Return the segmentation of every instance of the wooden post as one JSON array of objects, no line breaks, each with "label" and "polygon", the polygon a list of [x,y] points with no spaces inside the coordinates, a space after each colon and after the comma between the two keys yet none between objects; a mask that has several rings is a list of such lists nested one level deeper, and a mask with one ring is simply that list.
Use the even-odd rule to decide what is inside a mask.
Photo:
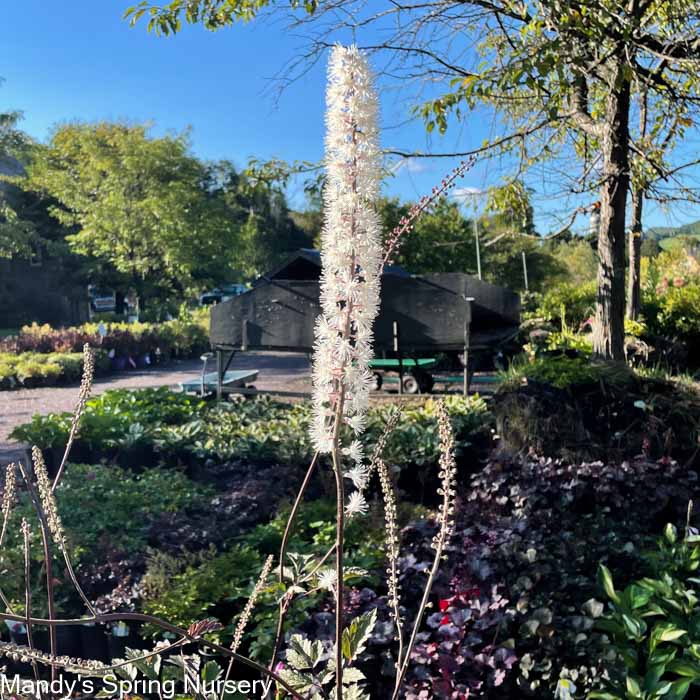
[{"label": "wooden post", "polygon": [[248,323],[249,323],[248,319],[243,319],[242,324],[242,332],[241,347],[241,351],[247,351],[248,345]]},{"label": "wooden post", "polygon": [[473,221],[473,226],[475,238],[476,253],[477,267],[477,275],[479,280],[482,280],[481,256],[480,253],[480,244],[478,227],[478,223],[476,217],[475,217]]},{"label": "wooden post", "polygon": [[223,379],[224,375],[223,366],[223,351],[221,348],[217,348],[216,353],[217,381],[217,401],[221,401],[223,394]]},{"label": "wooden post", "polygon": [[209,354],[205,353],[201,358],[203,360],[203,364],[201,376],[200,387],[200,397],[204,399],[205,393],[205,381],[207,365]]},{"label": "wooden post", "polygon": [[393,339],[393,347],[394,351],[397,355],[399,363],[399,394],[403,395],[403,366],[400,346],[399,325],[395,319],[392,323]]},{"label": "wooden post", "polygon": [[470,330],[472,314],[472,303],[475,299],[471,297],[465,297],[465,301],[467,305],[467,312],[464,329],[464,345],[463,368],[463,395],[467,397],[469,388],[469,361],[470,339]]}]

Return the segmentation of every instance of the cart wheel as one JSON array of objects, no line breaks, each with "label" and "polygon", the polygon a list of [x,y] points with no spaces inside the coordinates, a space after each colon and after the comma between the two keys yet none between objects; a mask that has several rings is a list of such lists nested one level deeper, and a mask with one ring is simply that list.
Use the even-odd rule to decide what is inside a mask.
[{"label": "cart wheel", "polygon": [[413,376],[410,375],[403,378],[403,392],[409,394],[415,394],[419,393],[420,388],[418,380]]},{"label": "cart wheel", "polygon": [[373,382],[371,386],[371,391],[380,391],[383,383],[383,379],[381,374],[376,371],[373,375]]},{"label": "cart wheel", "polygon": [[430,393],[434,387],[435,383],[434,377],[430,374],[426,373],[420,376],[419,380],[419,384],[421,393]]}]

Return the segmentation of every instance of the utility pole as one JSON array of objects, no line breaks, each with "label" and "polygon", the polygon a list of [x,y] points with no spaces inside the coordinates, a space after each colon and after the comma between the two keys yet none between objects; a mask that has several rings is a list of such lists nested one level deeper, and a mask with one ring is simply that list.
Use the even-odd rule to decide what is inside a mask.
[{"label": "utility pole", "polygon": [[482,281],[482,273],[480,251],[480,244],[479,237],[478,224],[476,215],[473,220],[473,226],[474,230],[476,251],[477,267],[477,271],[478,279]]}]

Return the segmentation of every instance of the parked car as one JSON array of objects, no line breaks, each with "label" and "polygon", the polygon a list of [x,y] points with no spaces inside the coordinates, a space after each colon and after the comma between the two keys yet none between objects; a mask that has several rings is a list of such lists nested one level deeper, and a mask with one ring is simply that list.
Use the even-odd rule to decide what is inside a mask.
[{"label": "parked car", "polygon": [[208,306],[226,301],[247,291],[247,286],[243,284],[231,284],[202,293],[199,300],[200,306]]}]

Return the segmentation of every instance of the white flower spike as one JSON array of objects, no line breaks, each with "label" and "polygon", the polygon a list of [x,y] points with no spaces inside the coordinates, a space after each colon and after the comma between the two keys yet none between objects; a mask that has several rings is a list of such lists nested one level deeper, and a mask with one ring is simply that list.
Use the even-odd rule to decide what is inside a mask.
[{"label": "white flower spike", "polygon": [[[379,194],[381,158],[378,140],[377,118],[378,108],[371,72],[365,59],[356,47],[335,46],[330,59],[327,99],[325,218],[322,234],[321,315],[317,321],[313,371],[314,417],[312,435],[314,446],[322,453],[331,452],[334,442],[334,426],[342,420],[357,434],[362,433],[372,382],[368,364],[372,357],[372,326],[379,309],[380,273],[383,259],[379,218],[374,205]],[[346,446],[350,460],[359,460],[363,456],[355,443]]]}]

